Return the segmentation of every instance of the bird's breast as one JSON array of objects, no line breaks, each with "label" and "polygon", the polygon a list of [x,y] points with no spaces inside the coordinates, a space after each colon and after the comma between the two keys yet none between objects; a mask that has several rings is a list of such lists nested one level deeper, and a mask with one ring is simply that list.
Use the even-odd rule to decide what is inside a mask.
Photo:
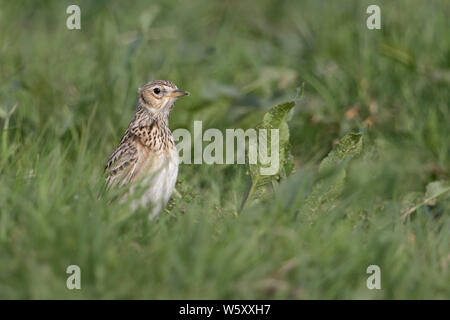
[{"label": "bird's breast", "polygon": [[141,172],[140,170],[139,178],[143,183],[146,190],[144,194],[144,199],[142,199],[144,203],[150,201],[154,203],[160,203],[164,206],[170,198],[176,183],[178,171],[179,159],[177,149],[175,148],[168,149],[155,152],[150,152],[149,154],[143,162]]}]

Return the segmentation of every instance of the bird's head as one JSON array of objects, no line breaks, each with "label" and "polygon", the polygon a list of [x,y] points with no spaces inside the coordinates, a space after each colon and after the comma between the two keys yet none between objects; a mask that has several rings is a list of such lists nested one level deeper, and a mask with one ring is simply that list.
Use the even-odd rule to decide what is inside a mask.
[{"label": "bird's head", "polygon": [[176,85],[169,81],[165,80],[155,80],[146,84],[138,90],[139,98],[139,102],[142,106],[146,108],[154,114],[162,113],[168,115],[173,107],[174,104],[178,97],[186,95],[189,95],[189,92],[178,89]]}]

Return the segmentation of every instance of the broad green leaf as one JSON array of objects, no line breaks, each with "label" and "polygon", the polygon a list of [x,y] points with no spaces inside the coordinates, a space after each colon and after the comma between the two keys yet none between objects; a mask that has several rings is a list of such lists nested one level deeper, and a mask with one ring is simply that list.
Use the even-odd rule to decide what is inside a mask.
[{"label": "broad green leaf", "polygon": [[411,208],[416,206],[417,204],[422,202],[424,196],[422,192],[411,192],[405,195],[401,202],[401,212],[405,212],[409,210]]},{"label": "broad green leaf", "polygon": [[267,129],[267,139],[261,139],[258,134],[258,149],[261,148],[261,144],[267,145],[267,153],[271,158],[273,150],[271,150],[271,137],[272,139],[271,129],[278,130],[278,146],[279,150],[278,155],[278,170],[272,174],[264,174],[263,171],[271,166],[269,164],[264,164],[260,162],[259,156],[256,164],[249,164],[249,171],[251,178],[251,183],[248,191],[243,200],[241,208],[250,200],[253,201],[261,198],[266,194],[268,187],[272,186],[272,182],[283,178],[291,173],[294,166],[293,161],[293,157],[290,152],[289,135],[289,128],[286,122],[286,117],[290,110],[295,106],[295,102],[291,101],[275,106],[265,114],[261,123],[256,128],[258,133],[260,129]]},{"label": "broad green leaf", "polygon": [[307,210],[312,213],[316,212],[322,205],[330,208],[343,189],[345,181],[347,163],[353,158],[361,153],[363,140],[362,137],[362,133],[350,133],[345,136],[335,145],[333,149],[321,163],[318,172],[326,176],[314,185],[311,193],[305,201],[305,202],[301,209]]},{"label": "broad green leaf", "polygon": [[[444,199],[450,197],[450,181],[434,181],[427,185],[425,194],[421,197],[417,196],[411,202],[411,194],[408,194],[403,201],[404,205],[402,207],[402,221],[405,222],[408,217],[414,212],[421,207],[426,205],[430,206],[434,206],[438,199]],[[412,194],[417,194],[416,192]]]},{"label": "broad green leaf", "polygon": [[319,172],[323,172],[334,168],[338,165],[344,160],[352,158],[356,155],[360,154],[362,147],[362,133],[349,133],[342,138],[334,147],[332,151],[322,161],[319,168]]},{"label": "broad green leaf", "polygon": [[425,199],[427,205],[434,205],[436,202],[437,198],[444,198],[448,196],[449,196],[450,186],[450,182],[448,181],[436,181],[429,183],[426,188]]}]

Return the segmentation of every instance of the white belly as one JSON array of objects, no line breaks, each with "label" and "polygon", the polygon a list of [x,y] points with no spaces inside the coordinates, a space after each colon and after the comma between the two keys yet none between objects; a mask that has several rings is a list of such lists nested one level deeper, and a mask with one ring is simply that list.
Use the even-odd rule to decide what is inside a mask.
[{"label": "white belly", "polygon": [[176,183],[178,171],[179,159],[176,149],[167,152],[163,152],[148,160],[150,162],[145,167],[149,168],[142,173],[141,185],[143,188],[143,193],[138,200],[133,201],[132,206],[133,211],[139,206],[146,207],[152,206],[149,216],[150,219],[154,219],[166,205],[170,198]]}]

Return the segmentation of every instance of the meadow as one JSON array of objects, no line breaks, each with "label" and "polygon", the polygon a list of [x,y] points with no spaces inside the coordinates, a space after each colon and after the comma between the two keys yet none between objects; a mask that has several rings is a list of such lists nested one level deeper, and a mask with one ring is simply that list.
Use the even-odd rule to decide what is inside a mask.
[{"label": "meadow", "polygon": [[[445,0],[241,1],[77,1],[81,9],[81,30],[66,29],[68,1],[0,1],[0,299],[450,299],[450,45],[450,2]],[[148,221],[145,208],[132,214],[128,204],[97,198],[104,183],[104,164],[124,133],[135,110],[138,88],[152,79],[168,79],[192,94],[178,101],[170,117],[170,129],[184,128],[192,131],[194,120],[202,121],[204,128],[255,128],[273,107],[291,101],[296,103],[285,116],[284,127],[289,133],[283,172],[272,178],[241,207],[254,177],[254,170],[246,165],[181,164],[176,192],[158,221]],[[366,8],[372,3],[381,7],[382,30],[368,30]],[[81,270],[81,290],[67,290],[67,266],[78,265]],[[381,289],[368,290],[366,283],[369,265],[379,265],[381,272]]]}]

